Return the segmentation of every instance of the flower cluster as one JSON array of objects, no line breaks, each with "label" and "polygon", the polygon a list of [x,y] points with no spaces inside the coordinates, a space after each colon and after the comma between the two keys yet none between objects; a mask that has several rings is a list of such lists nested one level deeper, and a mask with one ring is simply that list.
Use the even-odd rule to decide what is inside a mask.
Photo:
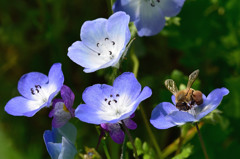
[{"label": "flower cluster", "polygon": [[[81,121],[92,124],[100,125],[102,132],[109,134],[113,141],[119,144],[123,143],[125,134],[124,133],[123,127],[133,130],[137,128],[137,124],[132,120],[140,103],[152,95],[152,90],[147,86],[143,88],[133,73],[129,72],[125,72],[115,78],[113,85],[101,84],[95,84],[86,88],[82,95],[83,103],[79,104],[76,109],[73,108],[75,96],[71,89],[64,84],[64,78],[60,63],[54,63],[50,69],[48,76],[38,72],[31,72],[26,74],[21,77],[18,83],[18,90],[21,95],[13,98],[6,103],[5,110],[8,114],[15,116],[23,116],[32,117],[41,109],[45,107],[52,108],[48,116],[52,119],[52,130],[45,130],[43,137],[47,150],[52,159],[73,159],[77,152],[75,145],[77,130],[72,124],[68,123],[71,118],[76,117]],[[117,0],[113,6],[114,14],[109,17],[109,19],[99,18],[95,20],[85,22],[82,26],[80,35],[81,41],[74,42],[68,49],[68,56],[71,60],[84,68],[84,72],[88,73],[112,66],[117,67],[121,58],[126,51],[131,35],[128,25],[130,20],[134,22],[138,31],[138,36],[149,36],[157,34],[163,29],[165,22],[165,17],[177,16],[186,0]],[[202,103],[198,105],[191,97],[189,109],[184,110],[178,109],[174,96],[172,96],[173,104],[168,102],[162,102],[153,109],[150,122],[153,126],[159,129],[165,129],[188,122],[196,122],[218,107],[224,96],[230,92],[225,88],[220,88],[212,91],[208,96],[202,95]],[[61,98],[55,98],[60,91]]]}]

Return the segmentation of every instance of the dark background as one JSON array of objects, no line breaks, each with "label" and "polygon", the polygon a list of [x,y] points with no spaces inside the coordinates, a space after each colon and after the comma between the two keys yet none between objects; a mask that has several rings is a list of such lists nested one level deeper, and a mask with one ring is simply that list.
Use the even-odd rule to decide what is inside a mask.
[{"label": "dark background", "polygon": [[[178,16],[181,20],[179,26],[174,23],[174,19],[170,20],[165,28],[156,36],[141,38],[137,37],[130,49],[137,54],[140,64],[138,75],[138,79],[142,85],[151,87],[153,92],[152,97],[141,103],[149,120],[153,108],[159,103],[165,101],[170,102],[171,93],[163,86],[164,80],[171,77],[179,84],[186,84],[188,75],[196,69],[200,69],[200,73],[196,87],[206,95],[216,88],[225,87],[230,90],[230,94],[224,98],[218,109],[222,111],[221,120],[204,124],[201,130],[210,158],[236,158],[240,149],[239,121],[240,115],[240,33],[240,6],[238,0],[230,0],[226,1],[220,0],[187,0]],[[106,0],[73,0],[69,1],[59,0],[27,0],[23,1],[15,0],[0,0],[0,7],[0,133],[0,159],[35,159],[50,158],[45,147],[42,136],[45,130],[51,129],[51,119],[47,117],[50,109],[46,108],[38,112],[33,118],[11,116],[4,111],[4,107],[8,100],[19,95],[17,88],[17,82],[23,74],[34,71],[41,72],[47,74],[52,64],[58,62],[62,63],[62,67],[65,78],[65,84],[71,87],[76,97],[74,108],[82,101],[81,95],[85,88],[97,83],[109,83],[107,78],[111,71],[111,68],[87,74],[83,72],[83,68],[72,62],[67,56],[67,48],[75,41],[80,40],[80,29],[85,20],[93,20],[100,17],[109,18]],[[70,120],[78,129],[77,150],[82,153],[84,146],[95,147],[98,139],[97,131],[94,125],[87,124],[75,119]],[[151,126],[161,148],[164,148],[179,136],[180,129],[176,127],[166,130],[158,130]],[[132,132],[133,136],[147,142],[153,147],[143,123],[140,111],[137,111],[134,119],[138,124],[138,128]],[[195,136],[189,143],[194,146],[190,158],[203,158],[198,136]],[[113,142],[108,137],[107,142],[111,158],[119,158],[121,146]],[[129,52],[120,71],[132,71],[132,62]],[[99,151],[101,156],[105,158],[101,145]]]}]

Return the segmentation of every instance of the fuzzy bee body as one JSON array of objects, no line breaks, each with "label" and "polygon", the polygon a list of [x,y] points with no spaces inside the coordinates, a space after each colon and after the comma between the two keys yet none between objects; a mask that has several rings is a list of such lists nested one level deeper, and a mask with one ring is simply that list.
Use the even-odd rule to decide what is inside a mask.
[{"label": "fuzzy bee body", "polygon": [[195,90],[191,88],[192,85],[196,79],[199,73],[199,70],[197,70],[195,71],[189,75],[189,82],[188,80],[187,88],[183,90],[178,91],[178,90],[175,83],[172,79],[168,79],[165,81],[165,85],[167,89],[171,92],[172,92],[175,97],[176,107],[180,110],[187,111],[193,107],[193,106],[197,104],[197,105],[201,105],[203,102],[202,95],[201,91]]}]

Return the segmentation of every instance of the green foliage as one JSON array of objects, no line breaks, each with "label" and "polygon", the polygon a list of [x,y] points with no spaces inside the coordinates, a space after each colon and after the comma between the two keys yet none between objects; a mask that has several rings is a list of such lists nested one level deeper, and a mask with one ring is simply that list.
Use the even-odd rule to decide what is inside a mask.
[{"label": "green foliage", "polygon": [[185,146],[182,148],[182,149],[181,153],[178,154],[171,159],[184,159],[188,158],[191,154],[193,150],[193,145],[189,144]]},{"label": "green foliage", "polygon": [[[143,159],[149,159],[156,158],[155,152],[154,151],[149,145],[147,142],[143,142],[142,144],[142,142],[139,138],[135,138],[135,139],[134,143],[137,150],[138,157],[139,156],[143,156]],[[132,150],[133,150],[133,146],[132,146],[131,142],[127,142],[127,147]]]}]

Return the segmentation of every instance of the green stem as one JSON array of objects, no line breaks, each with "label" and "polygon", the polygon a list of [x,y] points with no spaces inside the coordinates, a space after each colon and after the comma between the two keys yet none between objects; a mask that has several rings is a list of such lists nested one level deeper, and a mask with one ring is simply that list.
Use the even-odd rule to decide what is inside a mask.
[{"label": "green stem", "polygon": [[156,151],[157,151],[158,157],[159,159],[163,158],[161,150],[152,131],[150,127],[150,125],[145,114],[145,112],[142,106],[140,106],[140,109],[141,115],[143,118],[144,124],[146,128],[150,138],[154,146]]},{"label": "green stem", "polygon": [[203,141],[201,133],[199,128],[197,122],[195,124],[198,134],[200,141],[201,145],[205,158],[205,159],[209,159],[206,149],[205,144],[204,146],[204,141]]},{"label": "green stem", "polygon": [[126,143],[127,139],[126,141],[126,135],[125,135],[123,144],[122,145],[122,152],[120,158],[121,159],[126,159]]},{"label": "green stem", "polygon": [[[101,137],[100,139],[104,150],[105,156],[106,154],[107,159],[111,159],[110,155],[109,154],[107,146],[105,140]],[[101,133],[97,127],[96,128],[97,132],[100,136],[101,134]],[[96,151],[98,147],[98,146],[97,144]]]},{"label": "green stem", "polygon": [[107,159],[111,159],[111,158],[109,154],[107,146],[105,140],[101,140],[101,142],[103,146],[104,152],[107,158]]},{"label": "green stem", "polygon": [[138,159],[137,149],[136,148],[132,137],[129,131],[128,130],[128,129],[125,124],[123,120],[120,122],[122,122],[122,126],[130,141],[133,147],[133,150],[135,155],[135,159]]},{"label": "green stem", "polygon": [[[140,111],[143,118],[144,124],[146,128],[152,142],[155,148],[155,149],[157,152],[159,158],[162,158],[162,153],[160,148],[152,131],[150,127],[149,123],[145,114],[145,112],[143,108],[143,107],[140,106]],[[136,78],[137,78],[138,71],[139,67],[139,61],[135,53],[133,52],[135,51],[131,51],[131,56],[133,63],[133,72]]]},{"label": "green stem", "polygon": [[133,62],[133,72],[136,78],[137,78],[139,66],[139,61],[136,55],[132,49],[131,51],[131,58]]},{"label": "green stem", "polygon": [[112,15],[113,14],[112,7],[112,3],[113,5],[112,0],[106,0],[107,2],[107,4],[109,15]]},{"label": "green stem", "polygon": [[[163,158],[165,158],[174,152],[177,151],[180,140],[180,137],[178,138],[164,149],[162,153]],[[198,131],[194,128],[192,128],[186,133],[185,137],[182,142],[182,146],[184,144],[193,138],[197,132]],[[204,124],[202,123],[200,123],[199,126],[200,127]]]}]

